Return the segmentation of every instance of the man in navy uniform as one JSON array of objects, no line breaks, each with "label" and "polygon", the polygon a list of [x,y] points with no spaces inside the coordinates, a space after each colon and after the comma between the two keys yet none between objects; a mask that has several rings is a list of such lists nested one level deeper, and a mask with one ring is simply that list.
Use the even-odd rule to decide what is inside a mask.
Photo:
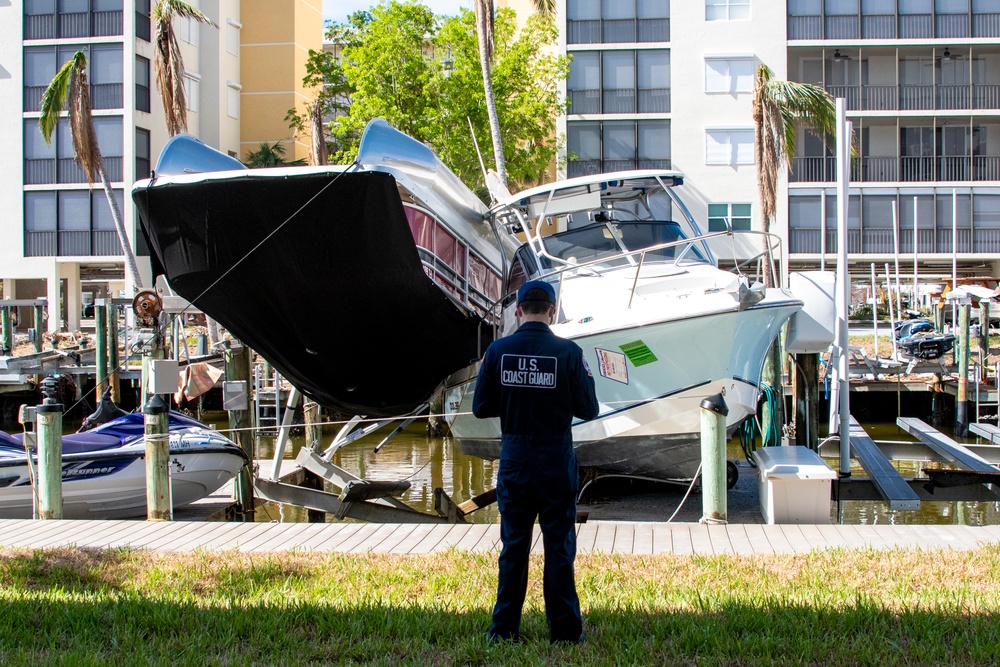
[{"label": "man in navy uniform", "polygon": [[493,342],[484,355],[474,394],[473,411],[477,418],[500,417],[502,440],[497,486],[503,548],[500,555],[497,600],[487,638],[517,640],[528,579],[528,565],[533,525],[537,516],[543,536],[544,554],[543,590],[551,642],[583,642],[581,613],[574,579],[576,499],[579,486],[578,471],[570,426],[574,417],[587,421],[596,417],[599,410],[593,377],[577,344],[554,335],[549,327],[556,310],[554,288],[547,282],[535,280],[521,285],[517,295],[517,314],[522,323],[515,333]]}]

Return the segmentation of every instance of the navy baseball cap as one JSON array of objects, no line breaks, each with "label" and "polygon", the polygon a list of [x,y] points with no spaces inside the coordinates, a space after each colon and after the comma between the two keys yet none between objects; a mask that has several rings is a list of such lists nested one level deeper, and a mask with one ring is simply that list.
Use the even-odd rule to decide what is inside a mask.
[{"label": "navy baseball cap", "polygon": [[556,300],[555,292],[550,283],[539,280],[532,280],[521,285],[518,290],[517,297],[517,304],[527,301],[541,301],[555,304]]}]

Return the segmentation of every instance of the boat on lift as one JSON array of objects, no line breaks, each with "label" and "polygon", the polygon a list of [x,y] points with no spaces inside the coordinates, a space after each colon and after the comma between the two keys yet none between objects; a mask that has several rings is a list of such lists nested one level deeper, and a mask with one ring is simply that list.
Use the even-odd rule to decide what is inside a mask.
[{"label": "boat on lift", "polygon": [[[145,516],[147,511],[145,457],[144,415],[140,413],[122,415],[89,431],[62,436],[62,482],[63,516],[68,519],[117,519]],[[168,420],[172,506],[177,509],[213,493],[234,477],[247,462],[247,457],[240,447],[219,433],[180,413],[171,411]],[[32,518],[37,460],[37,449],[30,443],[31,465],[25,447],[24,434],[13,435],[0,431],[0,518]]]},{"label": "boat on lift", "polygon": [[345,414],[384,417],[409,414],[423,406],[445,377],[479,358],[491,339],[493,328],[482,324],[490,306],[501,294],[502,256],[484,204],[427,147],[376,118],[366,127],[355,163],[348,166],[250,168],[186,135],[177,135],[166,144],[152,178],[138,182],[132,190],[156,275],[165,275],[172,289],[218,322],[272,364],[293,385],[324,406]]},{"label": "boat on lift", "polygon": [[[693,479],[700,464],[700,402],[708,396],[721,393],[729,410],[726,424],[731,434],[737,425],[756,414],[765,354],[785,321],[804,304],[786,289],[766,288],[745,274],[739,261],[732,272],[719,267],[712,247],[734,248],[737,236],[750,238],[756,251],[764,247],[760,233],[724,231],[704,234],[681,199],[682,174],[676,171],[643,170],[583,176],[533,188],[503,200],[491,210],[502,242],[512,258],[499,315],[499,336],[517,329],[514,292],[524,281],[539,279],[553,283],[558,302],[552,331],[579,344],[594,375],[601,413],[593,420],[574,422],[572,429],[578,463],[596,475],[621,475],[679,482]],[[500,455],[500,420],[478,420],[470,414],[477,365],[453,375],[447,382],[446,406],[452,434],[466,454],[492,459]]]}]

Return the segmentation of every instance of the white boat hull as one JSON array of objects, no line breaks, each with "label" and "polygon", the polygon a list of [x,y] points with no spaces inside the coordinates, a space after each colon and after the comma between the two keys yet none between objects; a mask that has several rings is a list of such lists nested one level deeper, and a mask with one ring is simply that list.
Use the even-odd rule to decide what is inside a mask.
[{"label": "white boat hull", "polygon": [[[771,298],[746,311],[730,310],[571,337],[580,345],[594,374],[601,411],[597,419],[573,425],[573,434],[579,466],[607,474],[627,475],[675,481],[689,480],[695,475],[700,459],[700,403],[704,398],[721,392],[729,409],[726,425],[730,431],[756,411],[764,355],[783,323],[802,303],[776,290],[782,296]],[[466,454],[488,458],[500,457],[499,419],[476,420],[471,414],[474,379],[451,388],[446,398],[448,411],[453,414],[452,433]],[[639,341],[657,360],[637,365],[626,359],[620,348]],[[620,364],[607,365],[608,356],[618,355]]]}]

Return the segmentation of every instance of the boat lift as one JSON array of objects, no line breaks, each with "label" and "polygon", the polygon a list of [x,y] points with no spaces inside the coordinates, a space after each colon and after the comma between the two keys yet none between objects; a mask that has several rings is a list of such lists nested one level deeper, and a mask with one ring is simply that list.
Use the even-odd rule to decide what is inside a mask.
[{"label": "boat lift", "polygon": [[256,477],[254,483],[259,494],[268,500],[285,503],[333,514],[339,519],[350,518],[375,522],[414,523],[466,523],[465,516],[496,501],[496,489],[489,490],[464,503],[456,504],[442,488],[434,488],[434,507],[437,514],[421,513],[398,498],[411,487],[407,480],[391,481],[364,480],[334,463],[332,458],[338,449],[395,422],[400,421],[399,425],[374,448],[377,453],[390,439],[412,423],[428,405],[421,405],[409,416],[379,420],[364,424],[364,416],[355,416],[342,427],[328,447],[321,453],[305,446],[294,459],[300,467],[339,489],[339,493],[279,482],[280,467],[286,448],[294,411],[303,398],[301,392],[293,386],[278,432],[270,478]]}]

